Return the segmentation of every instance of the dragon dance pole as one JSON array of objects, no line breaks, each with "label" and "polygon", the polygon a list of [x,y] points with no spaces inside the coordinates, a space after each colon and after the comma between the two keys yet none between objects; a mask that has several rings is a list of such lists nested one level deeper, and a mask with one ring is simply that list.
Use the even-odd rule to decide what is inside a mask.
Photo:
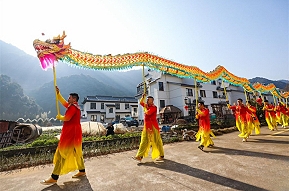
[{"label": "dragon dance pole", "polygon": [[54,64],[53,63],[53,68],[54,82],[54,86],[56,98],[56,103],[57,115],[60,115],[59,106],[58,102],[58,98],[56,90],[55,86],[56,87],[57,86],[56,81],[56,72]]},{"label": "dragon dance pole", "polygon": [[223,86],[226,99],[226,101],[230,101],[228,99],[227,91],[226,93],[226,88],[224,84],[224,81],[222,79],[222,84]]},{"label": "dragon dance pole", "polygon": [[[254,93],[256,103],[255,107],[257,108],[258,105],[257,100],[257,92],[255,90]],[[253,98],[254,98],[254,97],[253,96]]]},{"label": "dragon dance pole", "polygon": [[[146,86],[145,75],[144,68],[144,64],[142,64],[142,68],[143,82],[143,86],[144,86],[143,90],[143,94],[146,95]],[[147,107],[143,107],[143,109],[144,113],[145,113],[147,109],[145,108]],[[143,99],[146,100],[146,96],[145,95]]]},{"label": "dragon dance pole", "polygon": [[243,86],[245,96],[246,102],[248,102],[247,93],[246,94],[246,90]]},{"label": "dragon dance pole", "polygon": [[142,72],[143,78],[144,90],[143,88],[144,92],[143,92],[145,95],[146,91],[146,84],[145,79],[144,68],[144,64],[142,64]]},{"label": "dragon dance pole", "polygon": [[277,97],[275,100],[275,97],[272,93],[274,104],[276,107],[276,101]]},{"label": "dragon dance pole", "polygon": [[195,111],[197,111],[198,105],[198,93],[197,84],[196,77],[194,78],[195,84],[195,88],[196,102],[196,107]]}]

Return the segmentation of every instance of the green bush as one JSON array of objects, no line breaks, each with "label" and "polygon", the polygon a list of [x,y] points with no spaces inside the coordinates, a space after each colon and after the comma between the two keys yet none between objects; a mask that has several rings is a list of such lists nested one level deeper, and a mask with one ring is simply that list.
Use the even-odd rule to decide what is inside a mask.
[{"label": "green bush", "polygon": [[57,138],[53,137],[54,138],[44,139],[38,139],[32,142],[31,145],[33,147],[40,146],[44,146],[57,145],[59,141]]}]

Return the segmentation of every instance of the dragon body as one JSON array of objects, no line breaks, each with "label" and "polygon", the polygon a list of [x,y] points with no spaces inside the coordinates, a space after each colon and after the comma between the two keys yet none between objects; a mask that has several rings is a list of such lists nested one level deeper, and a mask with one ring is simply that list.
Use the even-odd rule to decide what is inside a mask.
[{"label": "dragon body", "polygon": [[200,82],[209,82],[214,80],[221,79],[231,84],[243,87],[247,92],[258,92],[263,93],[270,92],[277,98],[289,98],[289,92],[285,92],[281,93],[275,86],[274,84],[263,85],[259,83],[251,84],[248,79],[236,76],[228,71],[222,66],[217,66],[213,71],[205,72],[198,68],[199,67],[185,65],[145,52],[141,52],[129,54],[115,55],[96,55],[72,49],[70,44],[64,45],[65,31],[61,36],[59,35],[51,40],[42,41],[37,39],[33,41],[33,45],[36,51],[42,67],[45,70],[50,67],[54,66],[55,62],[62,61],[70,65],[82,68],[97,70],[120,70],[132,68],[134,66],[143,66],[182,78],[193,78]]}]

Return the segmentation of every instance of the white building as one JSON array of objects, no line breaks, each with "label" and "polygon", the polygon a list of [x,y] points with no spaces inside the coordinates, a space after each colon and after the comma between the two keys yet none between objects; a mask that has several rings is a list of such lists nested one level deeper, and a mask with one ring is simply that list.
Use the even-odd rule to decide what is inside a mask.
[{"label": "white building", "polygon": [[[244,104],[246,101],[245,93],[243,88],[239,86],[235,86],[226,82],[222,82],[221,79],[213,81],[209,83],[195,83],[194,78],[181,78],[160,72],[151,70],[149,70],[145,77],[147,95],[154,96],[154,103],[158,108],[158,119],[161,120],[165,115],[159,111],[164,111],[164,108],[170,108],[174,107],[181,112],[174,116],[194,116],[195,101],[197,96],[199,100],[203,100],[205,104],[209,109],[211,113],[216,113],[221,110],[223,114],[226,113],[230,113],[226,106],[226,99],[231,105],[236,103],[238,98],[242,98]],[[82,103],[83,104],[82,117],[88,120],[94,121],[109,122],[128,116],[130,116],[142,122],[144,115],[142,106],[139,107],[139,101],[143,93],[144,83],[142,82],[137,87],[137,95],[134,97],[124,97],[102,96],[87,96]],[[273,97],[271,93],[262,94],[269,102],[274,103]],[[247,98],[252,98],[254,94],[250,93],[247,93]],[[226,92],[225,94],[224,88],[225,86]]]},{"label": "white building", "polygon": [[[154,104],[158,107],[159,111],[168,105],[172,105],[178,108],[182,111],[182,116],[188,116],[190,111],[194,110],[196,97],[204,101],[205,105],[210,109],[210,113],[215,113],[214,105],[219,105],[221,104],[226,105],[226,95],[228,100],[230,104],[236,103],[238,98],[243,99],[243,103],[247,102],[246,101],[245,94],[242,87],[232,85],[228,83],[224,82],[220,79],[209,83],[197,83],[197,92],[196,90],[195,83],[194,79],[190,78],[178,78],[178,77],[156,71],[149,70],[145,76],[147,95],[154,96]],[[138,85],[136,98],[140,99],[143,92],[144,83],[143,82]],[[140,120],[143,120],[143,110],[140,106],[138,110]],[[266,98],[271,102],[273,102],[273,98],[271,94],[265,94]],[[247,98],[253,96],[253,94],[248,94]],[[226,89],[226,93],[224,91],[224,86]]]},{"label": "white building", "polygon": [[138,117],[138,100],[133,97],[124,97],[102,96],[87,96],[82,103],[83,104],[82,117],[83,118],[91,121],[110,122],[115,121],[113,120],[118,120],[123,117],[130,116],[137,119]]}]

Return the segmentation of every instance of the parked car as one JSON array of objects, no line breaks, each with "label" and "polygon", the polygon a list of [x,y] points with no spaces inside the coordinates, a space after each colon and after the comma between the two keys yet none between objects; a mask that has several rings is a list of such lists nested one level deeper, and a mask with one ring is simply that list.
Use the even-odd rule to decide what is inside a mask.
[{"label": "parked car", "polygon": [[127,127],[134,126],[138,127],[139,126],[139,122],[135,119],[134,119],[131,117],[124,117],[126,118],[121,118],[120,121],[120,123],[124,123],[122,124],[129,126]]},{"label": "parked car", "polygon": [[120,121],[118,120],[116,120],[112,122],[111,121],[112,125],[120,123]]}]

